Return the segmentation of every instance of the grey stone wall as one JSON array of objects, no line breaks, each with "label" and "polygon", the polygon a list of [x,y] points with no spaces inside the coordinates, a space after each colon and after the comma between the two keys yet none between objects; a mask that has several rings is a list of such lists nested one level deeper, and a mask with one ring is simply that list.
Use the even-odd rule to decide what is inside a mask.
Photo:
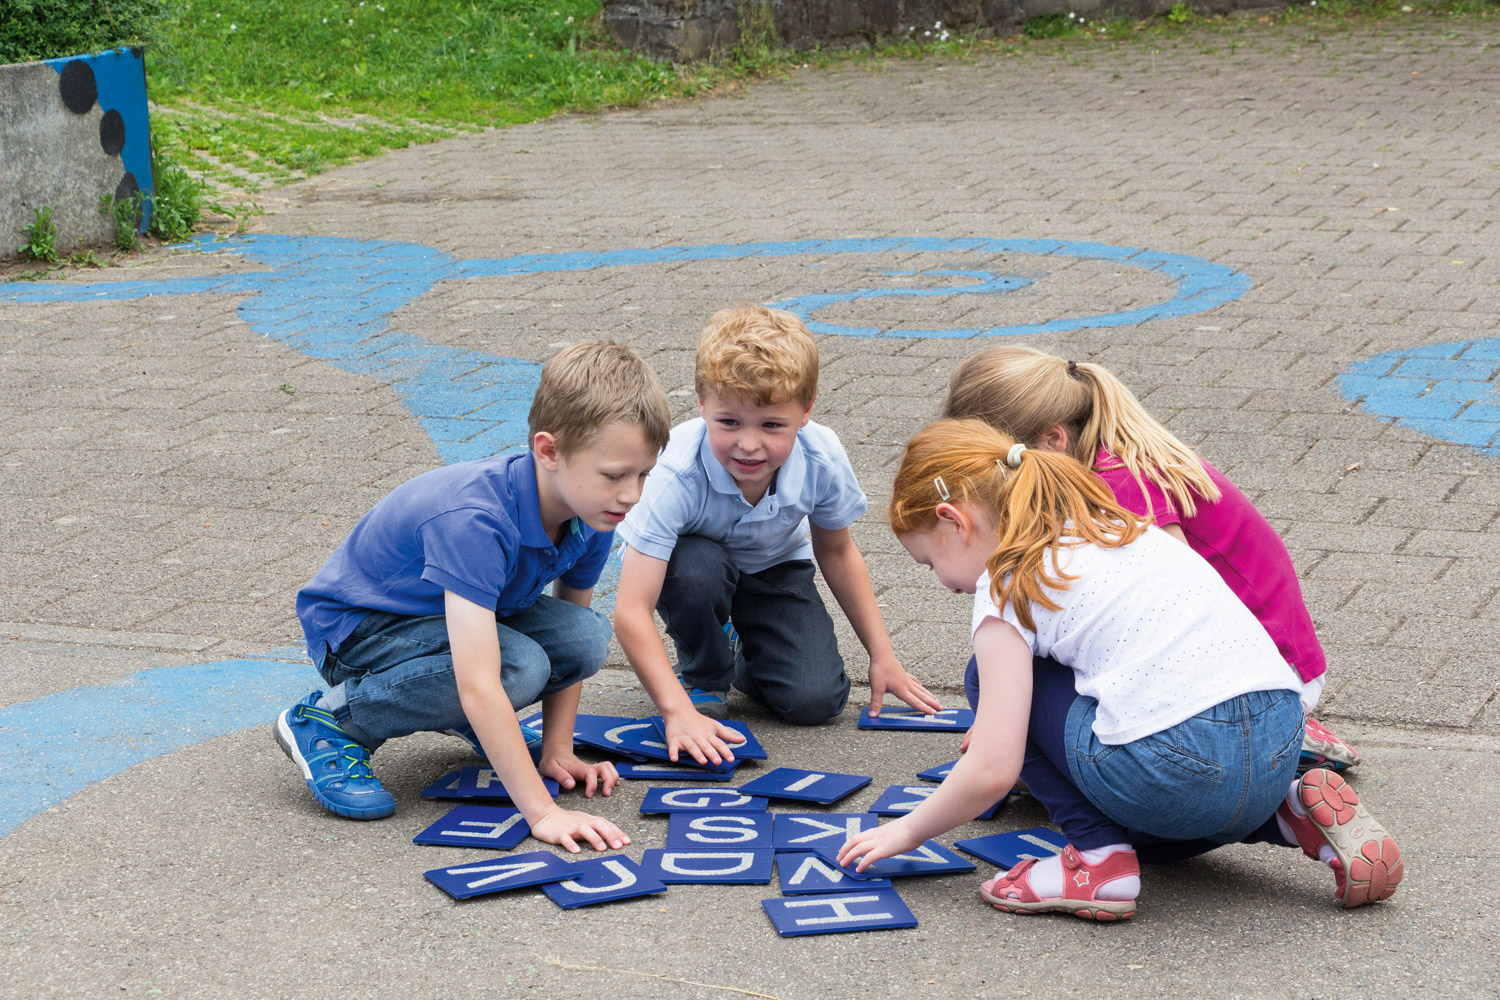
[{"label": "grey stone wall", "polygon": [[[730,52],[740,40],[745,23],[772,24],[781,44],[800,51],[818,47],[844,48],[865,45],[881,40],[904,40],[943,30],[986,37],[1017,32],[1031,17],[1074,12],[1083,17],[1147,17],[1170,9],[1174,0],[845,0],[604,0],[604,22],[617,42],[653,58],[680,61],[701,59]],[[1220,15],[1236,8],[1264,8],[1273,0],[1193,0],[1195,12]]]},{"label": "grey stone wall", "polygon": [[140,49],[119,49],[71,59],[0,65],[0,259],[15,257],[24,239],[23,232],[39,208],[48,207],[58,231],[55,246],[61,256],[81,247],[110,246],[114,235],[113,222],[100,211],[101,195],[111,194],[123,200],[151,187],[148,117],[143,60]]}]

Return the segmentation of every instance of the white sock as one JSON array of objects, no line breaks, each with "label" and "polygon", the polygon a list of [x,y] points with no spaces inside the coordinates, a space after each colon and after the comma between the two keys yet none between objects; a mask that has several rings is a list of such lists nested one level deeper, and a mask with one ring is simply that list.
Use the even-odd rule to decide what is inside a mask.
[{"label": "white sock", "polygon": [[[1064,873],[1060,855],[1053,855],[1034,864],[1028,872],[1028,881],[1034,892],[1041,898],[1058,898],[1063,896]],[[1124,876],[1106,883],[1097,890],[1096,898],[1102,901],[1127,901],[1137,899],[1141,883],[1138,876]],[[1115,844],[1095,849],[1081,850],[1077,853],[1088,863],[1096,866],[1113,853],[1132,849],[1130,844]]]},{"label": "white sock", "polygon": [[342,709],[348,702],[345,684],[341,683],[332,687],[321,695],[313,707],[332,713]]},{"label": "white sock", "polygon": [[[1285,801],[1291,811],[1300,818],[1306,818],[1308,813],[1301,803],[1298,795],[1300,779],[1293,781]],[[1300,844],[1295,832],[1279,814],[1277,818],[1278,825],[1284,837],[1291,843],[1295,845]],[[1332,865],[1333,861],[1337,859],[1337,854],[1331,845],[1325,842],[1319,849],[1319,860],[1326,864]]]}]

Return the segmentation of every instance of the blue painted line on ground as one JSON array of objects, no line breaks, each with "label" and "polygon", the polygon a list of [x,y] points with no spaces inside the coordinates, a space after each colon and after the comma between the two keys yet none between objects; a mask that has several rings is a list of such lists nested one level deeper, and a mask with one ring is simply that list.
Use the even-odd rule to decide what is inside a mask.
[{"label": "blue painted line on ground", "polygon": [[[392,316],[440,283],[457,280],[694,262],[848,254],[973,253],[1106,260],[1156,273],[1173,282],[1174,295],[1164,303],[1110,314],[1061,318],[1042,324],[947,330],[853,329],[817,321],[814,314],[840,302],[879,298],[927,298],[1000,294],[1020,289],[1035,278],[941,268],[907,275],[939,281],[936,286],[856,289],[806,295],[783,302],[815,331],[849,336],[926,337],[1002,336],[1120,325],[1203,311],[1235,299],[1251,286],[1247,276],[1197,258],[1101,244],[1044,240],[889,238],[766,242],[522,255],[505,258],[461,260],[434,248],[408,243],[278,235],[251,235],[222,240],[200,237],[189,248],[206,255],[235,254],[266,268],[255,272],[155,280],[33,284],[9,287],[0,299],[22,302],[120,301],[155,296],[207,294],[240,296],[236,314],[255,332],[300,353],[389,386],[431,439],[444,463],[480,458],[526,445],[526,414],[541,370],[535,362],[437,344],[391,326]],[[156,755],[272,718],[307,691],[317,677],[308,664],[283,663],[301,653],[285,650],[259,657],[145,671],[117,684],[82,687],[0,711],[0,836],[79,789]],[[610,560],[597,588],[600,605],[610,606],[619,571],[618,555]]]},{"label": "blue painted line on ground", "polygon": [[148,669],[109,684],[75,688],[0,709],[0,838],[8,834],[20,824],[88,786],[164,753],[266,722],[306,693],[317,676],[308,662],[281,662],[260,658],[245,658],[206,664]]},{"label": "blue painted line on ground", "polygon": [[1340,392],[1365,412],[1443,441],[1471,447],[1490,457],[1500,458],[1500,348],[1500,337],[1394,349],[1349,365],[1336,381]]}]

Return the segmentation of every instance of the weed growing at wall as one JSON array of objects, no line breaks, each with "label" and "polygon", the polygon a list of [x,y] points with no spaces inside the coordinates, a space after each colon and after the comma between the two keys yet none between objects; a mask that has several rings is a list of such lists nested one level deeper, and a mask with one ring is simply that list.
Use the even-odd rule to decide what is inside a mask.
[{"label": "weed growing at wall", "polygon": [[147,196],[150,207],[149,234],[166,242],[178,242],[190,236],[202,216],[204,205],[204,182],[190,176],[185,169],[153,149],[153,161],[152,170],[155,187]]},{"label": "weed growing at wall", "polygon": [[775,22],[773,5],[765,0],[741,0],[737,8],[737,23],[739,38],[734,50],[735,61],[745,65],[759,64],[770,58],[782,48],[782,40]]},{"label": "weed growing at wall", "polygon": [[113,243],[116,249],[123,252],[132,252],[139,249],[140,245],[139,227],[146,196],[139,191],[127,198],[118,198],[112,194],[102,194],[100,200],[100,211],[111,219],[113,227]]},{"label": "weed growing at wall", "polygon": [[56,262],[58,258],[55,246],[58,229],[51,216],[51,207],[43,206],[36,210],[32,222],[23,227],[24,244],[18,248],[18,255],[26,259],[41,262]]}]

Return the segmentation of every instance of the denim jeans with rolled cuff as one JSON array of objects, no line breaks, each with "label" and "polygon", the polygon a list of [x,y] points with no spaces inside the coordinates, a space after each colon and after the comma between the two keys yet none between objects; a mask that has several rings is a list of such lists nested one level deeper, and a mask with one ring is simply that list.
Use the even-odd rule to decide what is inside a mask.
[{"label": "denim jeans with rolled cuff", "polygon": [[[387,739],[422,731],[445,731],[469,724],[459,698],[445,616],[412,617],[372,611],[337,650],[326,655],[318,670],[331,686],[342,685],[342,692],[333,695],[333,714],[349,735],[373,750]],[[529,608],[496,621],[501,657],[501,682],[513,708],[519,710],[598,673],[608,655],[611,627],[607,618],[598,612],[545,594]]]},{"label": "denim jeans with rolled cuff", "polygon": [[[1230,699],[1171,728],[1125,745],[1105,745],[1092,732],[1098,702],[1076,694],[1074,671],[1049,658],[1033,660],[1033,697],[1021,778],[1076,849],[1088,849],[1130,842],[1144,862],[1162,863],[1201,854],[1231,842],[1265,842],[1294,847],[1281,833],[1274,814],[1296,773],[1304,728],[1299,695],[1292,691],[1253,692]],[[964,684],[972,707],[978,705],[977,664],[971,658]]]}]

